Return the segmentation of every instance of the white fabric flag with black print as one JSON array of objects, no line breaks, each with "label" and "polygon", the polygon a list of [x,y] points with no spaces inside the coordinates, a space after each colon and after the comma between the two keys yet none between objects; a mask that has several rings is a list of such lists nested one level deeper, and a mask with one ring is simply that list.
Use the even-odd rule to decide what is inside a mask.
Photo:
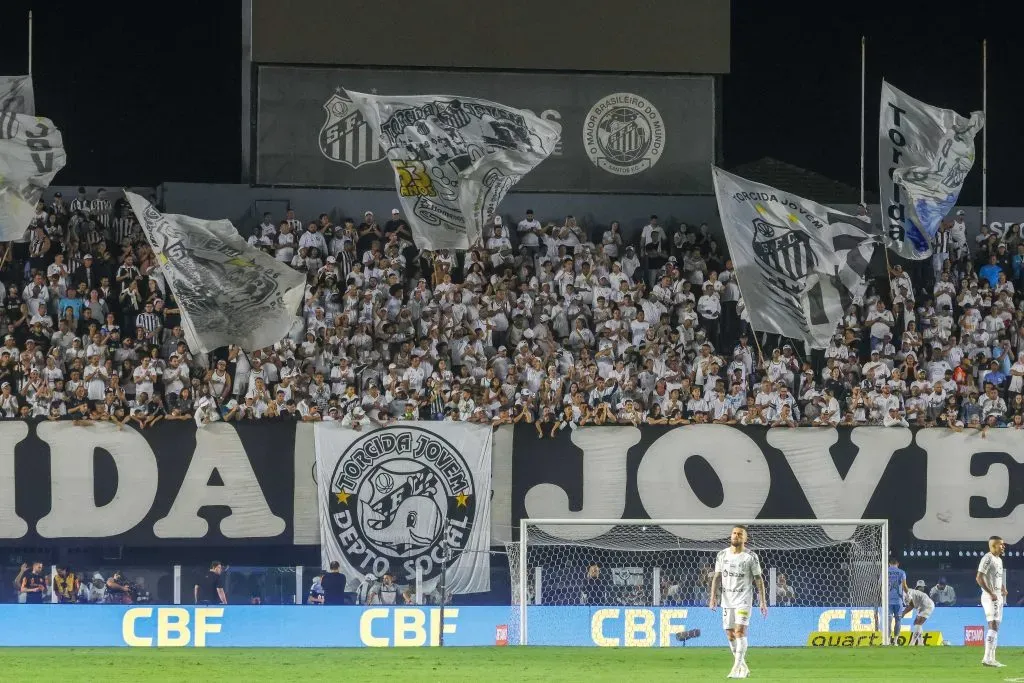
[{"label": "white fabric flag with black print", "polygon": [[35,115],[35,108],[33,82],[30,75],[22,76],[0,76],[0,111],[31,115]]},{"label": "white fabric flag with black print", "polygon": [[446,95],[408,96],[380,96],[348,91],[348,96],[377,136],[395,173],[399,199],[411,226],[416,246],[421,249],[466,249],[491,235],[483,235],[483,226],[491,222],[499,204],[512,186],[551,154],[560,137],[560,126],[525,111],[481,99]]},{"label": "white fabric flag with black print", "polygon": [[975,161],[975,137],[984,125],[984,113],[975,110],[968,119],[949,109],[944,109],[921,102],[883,81],[881,98],[879,144],[879,181],[884,238],[889,249],[907,258],[918,260],[931,256],[931,242],[941,223],[957,203],[964,181]]},{"label": "white fabric flag with black print", "polygon": [[724,232],[737,275],[737,279],[753,329],[805,341],[811,348],[826,349],[847,308],[862,296],[866,287],[865,274],[879,238],[870,232],[870,225],[861,219],[765,185],[713,168],[714,182]]},{"label": "white fabric flag with black print", "polygon": [[44,190],[50,185],[57,174],[67,164],[61,133],[49,119],[0,110],[0,241],[19,240],[24,238],[26,230],[36,215],[36,207]]},{"label": "white fabric flag with black print", "polygon": [[182,325],[190,351],[202,354],[234,343],[247,350],[261,349],[279,342],[287,336],[295,321],[305,288],[305,275],[248,244],[228,220],[209,221],[182,215],[160,213],[149,201],[138,195],[125,191],[126,196],[157,258],[160,273],[173,294],[181,313]]},{"label": "white fabric flag with black print", "polygon": [[433,592],[445,573],[447,592],[457,594],[490,591],[490,529],[491,465],[493,430],[490,425],[427,421],[400,422],[376,430],[370,422],[359,430],[328,422],[315,425],[316,475],[319,503],[322,567],[336,561],[353,586],[372,575],[376,580],[389,573],[396,584],[404,586],[421,580],[424,593]]}]

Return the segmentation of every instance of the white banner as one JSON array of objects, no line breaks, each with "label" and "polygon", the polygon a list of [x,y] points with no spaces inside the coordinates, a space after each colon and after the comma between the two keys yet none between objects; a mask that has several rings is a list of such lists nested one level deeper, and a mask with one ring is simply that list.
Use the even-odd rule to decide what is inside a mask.
[{"label": "white banner", "polygon": [[[560,137],[559,124],[511,107],[481,99],[443,95],[413,96],[379,96],[347,91],[348,96],[377,136],[395,173],[397,191],[418,248],[423,249],[465,249],[489,237],[482,232],[494,215],[499,204],[511,187],[552,153]],[[340,107],[350,106],[342,101]]]},{"label": "white banner", "polygon": [[825,349],[847,308],[862,295],[866,287],[864,277],[878,238],[868,233],[870,225],[860,219],[766,185],[756,183],[714,168],[713,175],[723,229],[737,273],[738,282],[753,329],[802,340],[814,348]]},{"label": "white banner", "polygon": [[492,427],[458,422],[416,422],[361,432],[328,423],[317,423],[315,430],[316,463],[323,567],[337,560],[351,585],[357,585],[372,573],[377,579],[390,572],[399,586],[413,583],[420,569],[424,593],[433,591],[439,582],[443,563],[447,561],[446,590],[450,593],[487,592],[490,588],[490,492]]},{"label": "white banner", "polygon": [[305,275],[248,245],[228,220],[208,221],[181,215],[162,214],[141,196],[125,191],[126,195],[160,264],[159,270],[174,295],[181,313],[182,325],[192,353],[203,353],[235,343],[247,350],[262,349],[284,339],[295,322],[304,291]]},{"label": "white banner", "polygon": [[32,78],[29,74],[22,76],[0,76],[0,112],[10,112],[31,115],[35,114],[34,92]]},{"label": "white banner", "polygon": [[0,111],[0,241],[22,240],[26,230],[36,214],[36,206],[43,192],[51,183],[56,175],[67,164],[61,133],[50,120],[29,115]]},{"label": "white banner", "polygon": [[941,222],[956,205],[963,183],[975,160],[975,136],[984,124],[984,115],[981,111],[972,112],[968,120],[951,110],[938,108],[919,101],[883,81],[881,97],[879,143],[879,185],[886,246],[903,257],[921,260],[931,255],[931,242]]}]

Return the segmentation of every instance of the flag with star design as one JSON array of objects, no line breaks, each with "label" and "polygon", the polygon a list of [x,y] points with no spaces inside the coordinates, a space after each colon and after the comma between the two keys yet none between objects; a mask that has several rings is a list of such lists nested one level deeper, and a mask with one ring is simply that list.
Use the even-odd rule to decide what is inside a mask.
[{"label": "flag with star design", "polygon": [[316,467],[320,518],[322,564],[326,568],[335,560],[352,585],[390,575],[399,586],[421,584],[423,594],[434,591],[445,572],[447,593],[470,593],[490,591],[490,494],[492,427],[461,422],[403,422],[379,428],[360,409],[338,421],[318,423],[315,427]]},{"label": "flag with star design", "polygon": [[789,193],[713,168],[713,175],[721,220],[740,288],[753,329],[777,334],[803,341],[812,348],[825,349],[849,305],[860,300],[866,287],[865,277],[874,249],[880,238],[870,233],[870,224],[863,220]]}]

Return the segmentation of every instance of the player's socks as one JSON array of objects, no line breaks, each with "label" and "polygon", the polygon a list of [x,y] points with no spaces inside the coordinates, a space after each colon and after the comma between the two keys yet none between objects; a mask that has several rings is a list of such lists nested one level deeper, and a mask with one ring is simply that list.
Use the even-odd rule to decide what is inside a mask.
[{"label": "player's socks", "polygon": [[985,661],[994,661],[997,647],[998,631],[990,629],[986,632],[985,651]]},{"label": "player's socks", "polygon": [[736,655],[736,660],[741,666],[745,666],[745,656],[747,649],[747,636],[743,636],[736,639],[737,640]]},{"label": "player's socks", "polygon": [[916,646],[922,644],[922,626],[918,625],[914,625],[912,628],[912,636],[910,644]]}]

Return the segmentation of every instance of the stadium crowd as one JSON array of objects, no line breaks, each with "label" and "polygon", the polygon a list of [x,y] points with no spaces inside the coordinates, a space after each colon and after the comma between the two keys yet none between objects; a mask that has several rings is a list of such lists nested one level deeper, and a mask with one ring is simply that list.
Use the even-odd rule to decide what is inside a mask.
[{"label": "stadium crowd", "polygon": [[261,350],[222,349],[203,359],[188,352],[178,310],[126,201],[82,190],[69,202],[58,193],[41,203],[26,242],[0,245],[0,269],[3,341],[0,350],[0,413],[5,418],[102,421],[144,429],[162,420],[194,420],[199,426],[221,420],[337,420],[356,429],[397,420],[455,420],[494,424],[533,423],[540,438],[567,427],[604,423],[816,425],[940,425],[953,429],[1024,428],[1024,240],[1016,224],[1002,234],[984,227],[970,239],[962,211],[942,225],[931,261],[893,264],[850,309],[827,351],[810,353],[793,341],[752,332],[728,254],[705,225],[667,228],[653,215],[636,240],[626,239],[618,224],[586,229],[571,216],[545,225],[531,211],[506,224],[499,215],[481,243],[464,253],[417,251],[408,225],[396,209],[387,221],[370,213],[335,225],[326,213],[304,223],[294,215],[264,216],[249,243],[308,275],[304,335]]}]

